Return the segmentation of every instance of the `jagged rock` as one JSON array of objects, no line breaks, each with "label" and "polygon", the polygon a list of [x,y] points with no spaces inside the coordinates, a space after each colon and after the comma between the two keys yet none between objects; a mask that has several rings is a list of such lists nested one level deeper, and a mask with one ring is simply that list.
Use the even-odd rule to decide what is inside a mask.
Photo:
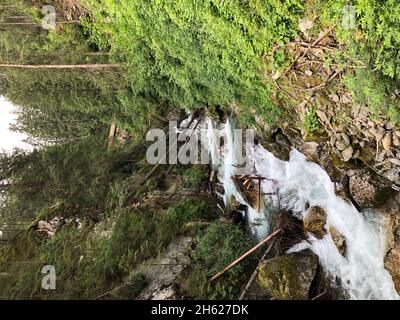
[{"label": "jagged rock", "polygon": [[392,138],[390,133],[386,133],[383,139],[382,140],[382,144],[384,149],[389,151],[391,149],[392,145]]},{"label": "jagged rock", "polygon": [[363,123],[368,121],[368,117],[369,113],[368,109],[364,106],[360,106],[360,108],[358,112],[357,117],[356,117],[358,121],[363,122]]},{"label": "jagged rock", "polygon": [[327,115],[324,111],[318,110],[316,112],[319,118],[322,122],[327,124],[328,122],[329,124],[329,120]]},{"label": "jagged rock", "polygon": [[367,169],[362,169],[358,170],[351,170],[348,172],[349,180],[349,190],[352,197],[357,204],[362,208],[367,208],[378,207],[383,204],[386,199],[392,195],[394,191],[391,187],[391,181],[379,176]]},{"label": "jagged rock", "polygon": [[376,161],[379,162],[383,162],[385,159],[387,155],[387,153],[384,149],[383,151],[379,153],[376,157]]},{"label": "jagged rock", "polygon": [[340,140],[339,140],[337,141],[336,141],[335,145],[338,150],[341,151],[345,150],[347,147],[347,145],[345,144],[346,143]]},{"label": "jagged rock", "polygon": [[258,281],[260,285],[265,291],[268,296],[279,299],[296,299],[301,300],[308,299],[309,290],[312,282],[316,274],[318,263],[318,258],[311,250],[304,250],[304,251],[293,253],[286,255],[277,257],[263,262],[260,266],[258,277]]},{"label": "jagged rock", "polygon": [[393,164],[397,166],[400,166],[400,160],[396,158],[391,158],[389,161]]},{"label": "jagged rock", "polygon": [[346,133],[342,132],[341,135],[341,136],[343,140],[346,144],[346,145],[350,145],[351,141],[350,142],[350,138]]},{"label": "jagged rock", "polygon": [[385,268],[391,275],[396,289],[399,294],[400,292],[400,248],[397,248],[393,249],[386,255],[385,260]]},{"label": "jagged rock", "polygon": [[352,100],[351,97],[352,96],[348,93],[346,93],[342,95],[341,98],[341,102],[344,104],[350,104]]},{"label": "jagged rock", "polygon": [[350,145],[349,147],[342,151],[342,155],[343,159],[345,162],[349,161],[352,157],[353,156],[353,152],[354,152],[352,147]]},{"label": "jagged rock", "polygon": [[316,275],[311,286],[310,291],[310,297],[313,298],[319,296],[318,300],[348,300],[349,298],[348,294],[343,288],[340,278],[337,277],[335,278],[332,277],[320,263],[317,269]]},{"label": "jagged rock", "polygon": [[346,247],[347,249],[345,238],[337,229],[332,226],[330,226],[329,229],[332,239],[339,252],[342,256],[345,256],[346,254]]},{"label": "jagged rock", "polygon": [[310,77],[314,74],[313,73],[311,70],[307,69],[307,71],[306,69],[304,73],[308,76]]},{"label": "jagged rock", "polygon": [[395,127],[393,123],[392,122],[388,122],[385,124],[385,128],[388,130],[393,130]]},{"label": "jagged rock", "polygon": [[360,157],[361,153],[361,151],[360,150],[356,150],[353,156],[353,159],[358,159]]},{"label": "jagged rock", "polygon": [[398,183],[400,182],[400,169],[397,167],[395,167],[381,174],[389,180],[393,182]]},{"label": "jagged rock", "polygon": [[397,147],[400,146],[400,140],[398,136],[394,135],[393,136],[393,140],[392,138],[393,145]]},{"label": "jagged rock", "polygon": [[328,97],[330,97],[332,101],[333,102],[337,104],[340,102],[340,99],[338,95],[336,94],[332,94]]},{"label": "jagged rock", "polygon": [[381,141],[384,137],[385,136],[385,132],[382,128],[378,127],[378,129],[374,129],[375,131],[375,138],[377,142]]},{"label": "jagged rock", "polygon": [[303,221],[304,225],[304,229],[314,235],[316,238],[321,239],[327,234],[325,227],[327,216],[325,211],[322,207],[314,206],[309,209]]},{"label": "jagged rock", "polygon": [[38,231],[42,231],[54,233],[55,231],[53,227],[49,222],[42,220],[40,220],[37,225],[37,229]]}]

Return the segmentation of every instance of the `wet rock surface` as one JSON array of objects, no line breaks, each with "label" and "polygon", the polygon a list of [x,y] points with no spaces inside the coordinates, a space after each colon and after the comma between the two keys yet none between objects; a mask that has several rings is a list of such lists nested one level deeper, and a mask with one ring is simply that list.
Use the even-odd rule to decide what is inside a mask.
[{"label": "wet rock surface", "polygon": [[392,184],[388,179],[379,176],[367,169],[362,169],[358,170],[351,170],[348,172],[349,180],[349,190],[352,197],[357,204],[361,208],[377,208],[384,204],[387,199],[393,197],[395,192],[392,188]]},{"label": "wet rock surface", "polygon": [[301,300],[309,298],[309,292],[311,284],[316,274],[318,263],[318,257],[309,250],[304,250],[304,251],[293,253],[287,255],[281,256],[265,261],[261,264],[258,276],[258,283],[267,295],[275,299],[296,299]]},{"label": "wet rock surface", "polygon": [[330,226],[329,229],[332,239],[340,254],[345,257],[346,255],[346,247],[347,249],[345,237],[335,228],[332,226]]},{"label": "wet rock surface", "polygon": [[395,249],[390,250],[388,254],[386,256],[384,261],[385,265],[385,269],[389,272],[392,277],[396,289],[400,294],[400,247],[396,247]]},{"label": "wet rock surface", "polygon": [[390,204],[386,206],[387,211],[386,212],[387,216],[389,217],[387,227],[387,241],[386,245],[387,253],[384,260],[385,269],[387,270],[392,277],[396,290],[400,293],[400,215],[399,204],[394,199]]},{"label": "wet rock surface", "polygon": [[327,217],[325,210],[323,208],[316,206],[314,206],[309,209],[303,221],[304,223],[304,229],[314,235],[316,238],[321,239],[325,236],[327,232],[325,228],[326,221]]}]

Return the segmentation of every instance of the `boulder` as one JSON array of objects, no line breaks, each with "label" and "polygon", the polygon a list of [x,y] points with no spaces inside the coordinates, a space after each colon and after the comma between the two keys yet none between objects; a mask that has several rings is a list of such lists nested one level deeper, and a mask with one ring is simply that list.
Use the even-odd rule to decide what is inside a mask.
[{"label": "boulder", "polygon": [[335,145],[338,150],[341,151],[345,150],[346,149],[348,145],[346,145],[346,143],[341,140],[337,140]]},{"label": "boulder", "polygon": [[348,147],[344,150],[342,152],[342,156],[344,161],[346,162],[350,160],[353,156],[353,152],[354,152],[353,148],[350,146]]},{"label": "boulder", "polygon": [[347,249],[345,238],[337,229],[330,225],[329,230],[334,243],[338,250],[341,255],[345,257],[346,253],[346,247]]},{"label": "boulder", "polygon": [[286,255],[277,257],[263,262],[260,266],[258,277],[258,283],[268,296],[278,299],[289,299],[304,300],[309,299],[309,292],[311,284],[316,274],[318,263],[318,258],[311,250],[304,250],[304,251],[293,253]]},{"label": "boulder", "polygon": [[392,277],[396,289],[399,294],[400,292],[400,248],[396,248],[394,249],[393,249],[386,255],[384,263],[385,269],[389,272]]},{"label": "boulder", "polygon": [[346,145],[350,145],[351,141],[350,138],[346,133],[342,132],[341,135],[341,136],[343,140],[346,144]]},{"label": "boulder", "polygon": [[321,239],[327,234],[325,227],[327,217],[324,209],[320,207],[316,206],[314,206],[309,209],[303,221],[304,225],[304,229],[314,235],[316,238]]},{"label": "boulder", "polygon": [[392,183],[391,181],[372,172],[368,169],[362,169],[358,170],[351,170],[348,172],[349,180],[349,191],[352,197],[356,203],[360,208],[375,208],[379,207],[384,204],[385,200],[389,198],[393,195],[394,191],[391,187]]},{"label": "boulder", "polygon": [[392,144],[392,138],[390,133],[386,133],[382,141],[383,148],[388,151],[389,150],[391,150]]}]

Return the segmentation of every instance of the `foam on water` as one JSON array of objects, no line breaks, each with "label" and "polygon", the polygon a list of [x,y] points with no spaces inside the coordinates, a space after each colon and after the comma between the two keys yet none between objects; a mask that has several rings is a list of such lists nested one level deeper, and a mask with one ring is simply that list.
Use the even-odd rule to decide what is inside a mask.
[{"label": "foam on water", "polygon": [[[289,161],[281,161],[260,145],[251,145],[247,148],[247,155],[254,162],[254,169],[253,174],[271,179],[262,181],[262,193],[272,193],[279,189],[281,206],[291,210],[296,214],[304,217],[307,206],[319,206],[325,209],[327,214],[327,231],[331,225],[346,238],[346,257],[342,256],[338,251],[329,233],[321,240],[317,239],[310,234],[309,243],[300,243],[289,251],[297,251],[309,248],[318,255],[320,262],[333,278],[339,278],[350,299],[399,299],[391,277],[384,267],[385,242],[386,238],[384,216],[377,212],[368,211],[361,213],[355,207],[335,194],[334,185],[325,171],[317,164],[307,161],[305,156],[296,150],[291,151]],[[223,157],[219,169],[218,176],[225,189],[224,200],[228,205],[232,194],[239,202],[249,206],[248,218],[250,223],[259,222],[254,228],[254,233],[260,239],[270,232],[270,222],[267,208],[264,213],[263,218],[243,198],[230,178],[235,175],[236,167],[235,150],[236,146],[232,132],[233,124],[229,120],[222,129],[225,136],[225,143],[222,152]],[[210,149],[216,151],[219,147],[219,138],[215,139],[209,138]]]}]

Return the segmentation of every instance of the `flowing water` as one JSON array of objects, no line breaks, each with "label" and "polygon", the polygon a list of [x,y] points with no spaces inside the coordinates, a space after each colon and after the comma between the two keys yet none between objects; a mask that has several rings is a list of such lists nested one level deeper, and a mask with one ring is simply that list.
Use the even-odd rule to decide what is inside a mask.
[{"label": "flowing water", "polygon": [[[262,193],[273,193],[279,191],[279,205],[290,210],[300,217],[304,217],[307,206],[319,206],[325,209],[327,214],[327,231],[331,225],[346,238],[346,257],[342,256],[338,251],[329,232],[323,239],[317,239],[310,234],[308,242],[301,243],[288,250],[292,252],[308,248],[318,255],[321,264],[328,272],[332,279],[339,278],[350,299],[400,299],[390,275],[384,268],[384,260],[386,236],[383,215],[372,211],[359,212],[354,206],[335,194],[334,185],[325,171],[317,164],[307,161],[305,156],[294,149],[290,152],[290,161],[281,161],[260,145],[246,144],[246,156],[252,164],[252,175],[265,177],[270,180],[262,180]],[[231,119],[217,130],[215,123],[211,120],[206,120],[207,139],[203,140],[208,146],[214,166],[218,162],[218,177],[225,190],[223,197],[228,206],[232,195],[240,202],[248,206],[247,216],[249,223],[253,225],[253,233],[260,239],[266,236],[271,230],[273,208],[278,206],[278,198],[273,196],[264,196],[264,210],[260,213],[250,206],[236,189],[231,177],[237,174],[238,166],[237,151],[241,152],[242,147],[233,133],[234,125]],[[221,137],[225,138],[222,150],[220,150],[220,141]],[[219,152],[223,156],[218,160]]]}]

